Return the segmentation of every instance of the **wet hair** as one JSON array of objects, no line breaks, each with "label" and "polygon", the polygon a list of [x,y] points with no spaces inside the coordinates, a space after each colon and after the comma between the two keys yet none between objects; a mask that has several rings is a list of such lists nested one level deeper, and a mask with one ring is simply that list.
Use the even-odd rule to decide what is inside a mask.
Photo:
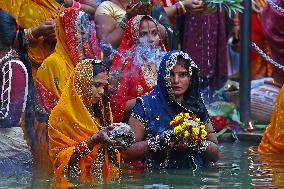
[{"label": "wet hair", "polygon": [[[105,127],[109,125],[108,121],[109,121],[108,115],[110,114],[108,113],[110,110],[109,111],[107,107],[108,97],[108,85],[107,87],[106,85],[104,89],[105,93],[102,98],[103,105],[104,111],[104,112],[108,112],[105,115],[105,119],[101,109],[101,104],[93,104],[93,111],[95,116],[100,118],[100,124]],[[98,63],[97,64],[94,60],[92,63],[93,67],[93,77],[94,77],[99,74],[107,71],[107,68],[104,62]]]},{"label": "wet hair", "polygon": [[2,10],[0,10],[0,45],[6,50],[10,49],[12,46],[16,37],[17,30],[16,25],[17,27],[17,23],[14,17],[7,12]]},{"label": "wet hair", "polygon": [[198,68],[191,66],[191,60],[184,59],[182,56],[178,56],[177,59],[178,63],[182,64],[189,74],[190,66],[191,68],[192,74],[191,74],[189,87],[185,93],[185,95],[187,99],[186,103],[186,107],[187,107],[194,112],[200,117],[202,115],[206,112],[207,114],[207,110],[204,104],[203,100],[201,96],[200,83],[199,76],[199,72]]},{"label": "wet hair", "polygon": [[107,71],[107,68],[105,64],[103,63],[105,62],[97,63],[94,61],[92,62],[93,68],[93,77],[94,77],[100,73]]},{"label": "wet hair", "polygon": [[[17,35],[18,43],[17,51],[20,57],[20,59],[24,64],[27,70],[28,74],[28,92],[26,104],[25,115],[25,122],[28,134],[31,139],[33,145],[34,140],[35,138],[35,134],[33,130],[33,126],[35,118],[34,116],[34,112],[35,108],[34,101],[35,97],[34,86],[32,75],[32,70],[31,63],[28,57],[27,50],[27,42],[25,36],[24,28],[20,26],[17,28],[17,24],[16,20],[12,15],[5,11],[1,10],[0,11],[0,45],[6,50],[10,49],[14,43],[15,40]],[[17,29],[18,29],[18,33],[17,33]]]}]

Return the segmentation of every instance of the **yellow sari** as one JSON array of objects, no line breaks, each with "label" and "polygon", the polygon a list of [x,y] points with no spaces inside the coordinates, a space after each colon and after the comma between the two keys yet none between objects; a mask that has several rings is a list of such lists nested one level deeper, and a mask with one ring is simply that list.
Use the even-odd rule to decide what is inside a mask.
[{"label": "yellow sari", "polygon": [[261,154],[269,154],[267,153],[276,154],[280,154],[280,153],[284,154],[284,86],[283,86],[277,98],[273,114],[272,115],[271,122],[267,128],[258,147],[258,152]]},{"label": "yellow sari", "polygon": [[[19,23],[25,28],[29,28],[39,26],[43,22],[49,20],[56,19],[61,5],[57,3],[56,0],[33,0],[23,1],[23,0],[12,2],[14,1],[4,0],[8,4],[15,4],[15,9],[10,9],[11,13],[15,16]],[[45,58],[46,58],[51,54],[54,49],[54,44],[52,44],[48,41],[43,38],[44,37],[39,37],[38,39],[29,43],[28,48],[28,53],[29,57],[32,62],[33,75],[35,75],[37,69],[41,64]]]},{"label": "yellow sari", "polygon": [[[34,125],[34,129],[37,137],[37,148],[34,155],[37,165],[47,165],[48,153],[48,143],[47,132],[48,126],[47,122],[50,113],[56,104],[71,73],[75,66],[80,60],[86,58],[82,54],[83,51],[89,58],[98,58],[99,50],[98,44],[96,41],[96,36],[95,27],[93,23],[85,19],[90,18],[83,11],[76,8],[69,8],[67,9],[62,9],[59,16],[57,17],[56,30],[57,43],[54,52],[46,59],[44,61],[37,71],[36,82],[36,117],[37,119]],[[78,34],[80,30],[87,31],[91,35],[86,42],[88,44],[83,44],[81,39],[84,38]],[[82,23],[80,22],[86,23],[89,28],[81,27]],[[42,170],[48,169],[48,165],[41,168],[36,168]],[[81,42],[81,45],[77,42]]]},{"label": "yellow sari", "polygon": [[[49,154],[55,170],[55,176],[63,176],[75,146],[85,140],[91,138],[94,134],[99,132],[100,128],[100,123],[99,119],[93,116],[91,97],[92,97],[92,91],[91,89],[93,81],[93,67],[90,61],[84,61],[78,64],[72,73],[69,79],[58,103],[51,113],[49,120],[49,127],[48,131],[49,139]],[[79,165],[81,172],[81,178],[87,177],[91,173],[96,170],[93,166],[97,156],[98,151],[102,145],[96,145],[91,153],[79,160]],[[118,170],[119,169],[109,162],[106,154],[102,170],[104,179],[106,181],[113,176],[117,176]],[[117,154],[117,158],[119,161],[119,154]]]}]

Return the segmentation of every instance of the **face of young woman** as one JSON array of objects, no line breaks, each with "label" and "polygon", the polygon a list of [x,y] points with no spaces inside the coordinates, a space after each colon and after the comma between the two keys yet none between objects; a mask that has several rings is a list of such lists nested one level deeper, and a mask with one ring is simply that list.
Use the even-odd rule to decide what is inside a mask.
[{"label": "face of young woman", "polygon": [[93,104],[97,104],[101,99],[104,93],[104,87],[106,86],[107,82],[107,74],[106,72],[102,72],[98,74],[94,77],[92,89],[92,100]]},{"label": "face of young woman", "polygon": [[187,71],[182,64],[178,63],[177,63],[171,71],[171,84],[173,91],[175,97],[178,102],[180,102],[183,98],[184,93],[186,92],[189,86],[190,82],[190,78]]},{"label": "face of young woman", "polygon": [[159,44],[159,40],[160,40],[157,27],[155,23],[152,21],[148,19],[144,20],[142,20],[141,23],[139,33],[139,37],[138,39],[139,43],[148,43],[152,45],[158,46]]}]

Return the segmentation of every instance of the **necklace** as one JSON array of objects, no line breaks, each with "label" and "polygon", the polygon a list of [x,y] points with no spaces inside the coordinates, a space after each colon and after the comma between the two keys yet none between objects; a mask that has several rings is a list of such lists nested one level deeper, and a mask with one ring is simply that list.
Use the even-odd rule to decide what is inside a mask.
[{"label": "necklace", "polygon": [[17,53],[14,51],[16,50],[10,49],[0,60],[0,65],[4,62],[12,58],[13,54]]}]

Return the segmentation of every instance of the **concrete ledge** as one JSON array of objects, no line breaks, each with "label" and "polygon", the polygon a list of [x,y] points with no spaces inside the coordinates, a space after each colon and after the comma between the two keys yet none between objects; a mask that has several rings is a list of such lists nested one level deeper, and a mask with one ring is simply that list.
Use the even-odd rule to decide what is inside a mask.
[{"label": "concrete ledge", "polygon": [[[246,141],[260,143],[261,139],[263,135],[263,131],[254,131],[252,132],[242,131],[237,133],[236,134],[236,135],[240,141]],[[232,135],[231,133],[225,133],[222,137],[218,138],[218,141],[223,142],[231,142],[235,141],[235,140]]]}]

